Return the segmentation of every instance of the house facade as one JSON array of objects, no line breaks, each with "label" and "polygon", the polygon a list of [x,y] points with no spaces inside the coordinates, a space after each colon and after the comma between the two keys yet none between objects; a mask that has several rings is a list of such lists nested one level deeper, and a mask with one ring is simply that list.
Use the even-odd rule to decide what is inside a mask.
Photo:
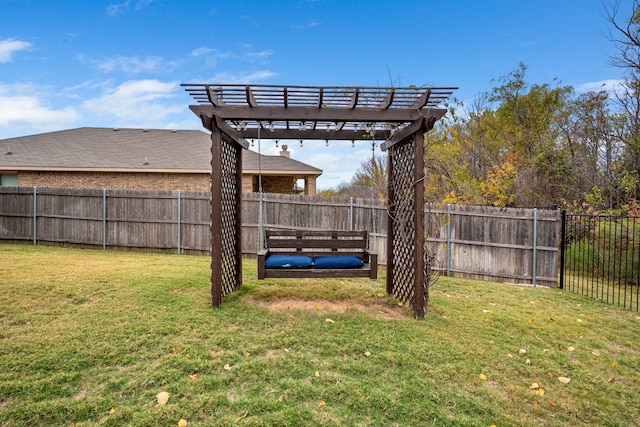
[{"label": "house facade", "polygon": [[[0,140],[0,146],[5,150],[0,156],[0,186],[19,186],[161,190],[209,191],[211,168],[211,140],[209,135],[199,130],[129,129],[85,127]],[[262,192],[293,194],[301,186],[305,195],[316,195],[316,178],[322,174],[321,170],[291,158],[285,147],[279,156],[265,156],[250,150],[243,151],[242,168],[242,182],[243,192],[258,192],[262,181]],[[302,179],[304,185],[298,185]]]}]

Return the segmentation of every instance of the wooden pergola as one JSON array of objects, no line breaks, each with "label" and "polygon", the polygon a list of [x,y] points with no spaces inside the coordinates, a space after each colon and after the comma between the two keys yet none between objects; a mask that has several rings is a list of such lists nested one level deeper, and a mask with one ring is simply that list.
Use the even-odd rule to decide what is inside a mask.
[{"label": "wooden pergola", "polygon": [[388,153],[388,179],[387,292],[406,304],[412,304],[416,319],[426,314],[430,265],[426,249],[424,203],[424,136],[447,111],[438,106],[453,93],[454,87],[332,87],[208,84],[182,84],[197,104],[189,107],[201,119],[203,126],[211,132],[212,143],[211,206],[211,305],[220,306],[223,297],[242,284],[241,235],[241,176],[242,152],[250,146],[247,139],[310,140],[384,140],[380,147]]}]

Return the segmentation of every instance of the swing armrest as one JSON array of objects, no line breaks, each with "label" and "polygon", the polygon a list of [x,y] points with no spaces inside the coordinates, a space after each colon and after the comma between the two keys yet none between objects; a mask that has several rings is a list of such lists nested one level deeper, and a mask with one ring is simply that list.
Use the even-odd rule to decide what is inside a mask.
[{"label": "swing armrest", "polygon": [[370,279],[377,279],[378,261],[378,254],[374,252],[370,252],[369,250],[364,250],[364,252],[365,256],[369,258],[368,259],[370,266]]},{"label": "swing armrest", "polygon": [[258,251],[257,255],[258,273],[258,279],[261,280],[265,278],[265,261],[269,253],[269,249],[263,249],[259,251]]}]

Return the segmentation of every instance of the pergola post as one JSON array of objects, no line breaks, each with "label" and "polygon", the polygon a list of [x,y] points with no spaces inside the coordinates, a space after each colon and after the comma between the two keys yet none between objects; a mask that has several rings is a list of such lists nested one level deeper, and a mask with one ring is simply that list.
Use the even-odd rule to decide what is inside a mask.
[{"label": "pergola post", "polygon": [[213,128],[211,135],[211,151],[212,155],[211,168],[211,222],[210,226],[211,242],[211,304],[214,308],[220,306],[222,299],[222,284],[223,280],[222,273],[223,246],[222,241],[222,165],[221,161],[222,143],[221,133],[219,129]]}]

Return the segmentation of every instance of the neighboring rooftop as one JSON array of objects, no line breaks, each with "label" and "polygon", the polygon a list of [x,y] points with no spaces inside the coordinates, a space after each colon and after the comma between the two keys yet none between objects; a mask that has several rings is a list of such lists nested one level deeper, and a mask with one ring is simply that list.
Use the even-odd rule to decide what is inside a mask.
[{"label": "neighboring rooftop", "polygon": [[[175,130],[83,127],[74,129],[31,135],[0,140],[0,170],[51,170],[153,172],[211,173],[210,135],[199,130]],[[322,170],[284,156],[262,156],[259,166],[259,154],[250,150],[243,150],[243,173],[258,173],[259,167],[263,174],[277,173],[321,175]]]}]

